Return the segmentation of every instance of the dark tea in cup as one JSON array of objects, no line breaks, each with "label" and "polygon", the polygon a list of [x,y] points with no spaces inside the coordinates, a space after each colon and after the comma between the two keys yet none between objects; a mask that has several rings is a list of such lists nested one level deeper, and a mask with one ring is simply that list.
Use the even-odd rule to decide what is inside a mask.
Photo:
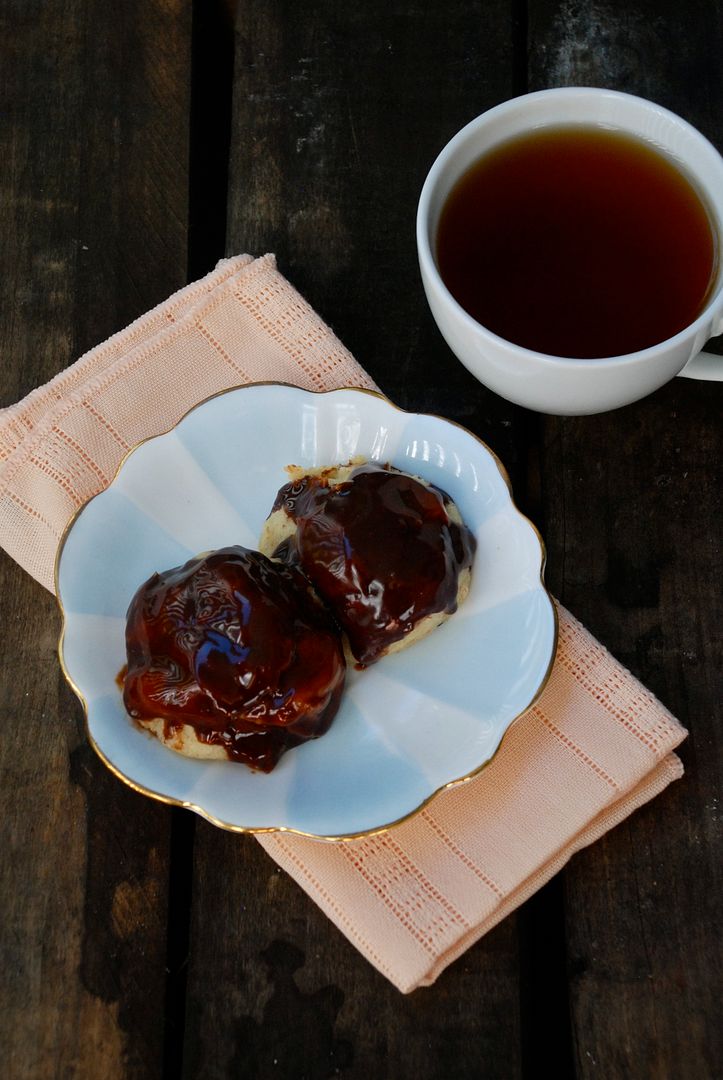
[{"label": "dark tea in cup", "polygon": [[460,177],[445,200],[435,236],[438,271],[450,293],[475,321],[510,343],[552,356],[586,359],[627,355],[663,342],[689,326],[703,310],[716,283],[718,254],[712,214],[698,189],[673,160],[635,136],[601,127],[570,124],[540,128],[512,137],[489,150]]}]

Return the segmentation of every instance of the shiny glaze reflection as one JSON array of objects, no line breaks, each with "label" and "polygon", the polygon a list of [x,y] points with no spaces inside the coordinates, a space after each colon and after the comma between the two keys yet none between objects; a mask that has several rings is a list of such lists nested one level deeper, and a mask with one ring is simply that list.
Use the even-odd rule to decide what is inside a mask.
[{"label": "shiny glaze reflection", "polygon": [[168,738],[185,723],[193,727],[200,742],[223,746],[228,757],[268,773],[286,749],[326,732],[338,708],[345,677],[345,664],[338,632],[327,612],[310,594],[308,584],[297,569],[274,564],[262,554],[235,545],[189,561],[184,565],[152,576],[137,592],[128,610],[126,637],[128,669],[124,682],[124,702],[129,715],[138,719],[163,718]]}]

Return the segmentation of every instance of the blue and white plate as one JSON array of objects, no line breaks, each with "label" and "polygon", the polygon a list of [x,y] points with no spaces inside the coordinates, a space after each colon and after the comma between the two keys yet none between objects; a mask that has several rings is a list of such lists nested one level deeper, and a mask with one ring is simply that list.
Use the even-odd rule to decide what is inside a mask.
[{"label": "blue and white plate", "polygon": [[[537,531],[514,506],[504,471],[490,450],[466,430],[434,416],[405,413],[374,392],[347,389],[318,394],[279,384],[259,384],[219,394],[190,411],[172,431],[142,443],[125,460],[111,485],[80,510],[66,533],[56,564],[57,593],[65,621],[59,651],[63,671],[86,708],[89,738],[106,765],[132,787],[152,797],[192,809],[220,826],[239,831],[287,830],[325,839],[349,838],[380,831],[418,811],[438,790],[471,778],[492,758],[510,724],[533,703],[547,680],[555,652],[557,624],[554,606],[543,584],[544,551]],[[358,456],[393,465],[434,482],[452,496],[478,542],[470,594],[456,614],[424,640],[362,672],[350,670],[340,710],[327,735],[289,751],[271,774],[256,773],[239,763],[185,759],[133,724],[125,712],[117,677],[125,662],[124,630],[127,607],[138,586],[154,572],[180,565],[198,553],[233,544],[254,547],[289,464],[312,467],[341,463]]]}]

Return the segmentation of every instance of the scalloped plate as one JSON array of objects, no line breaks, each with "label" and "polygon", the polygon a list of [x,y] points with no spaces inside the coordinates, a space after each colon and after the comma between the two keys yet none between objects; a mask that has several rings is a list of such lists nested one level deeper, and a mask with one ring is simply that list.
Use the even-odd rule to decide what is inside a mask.
[{"label": "scalloped plate", "polygon": [[[439,790],[471,778],[493,757],[508,726],[536,700],[549,675],[556,646],[557,614],[542,581],[544,550],[537,530],[514,506],[504,469],[486,446],[463,428],[437,417],[403,412],[377,393],[347,389],[318,394],[279,384],[256,384],[218,394],[190,411],[172,431],[141,443],[125,459],[111,485],[81,508],[66,532],[56,563],[57,593],[64,619],[59,651],[64,673],[84,705],[90,741],[109,768],[135,789],[157,799],[191,808],[219,826],[240,831],[288,830],[323,839],[344,839],[381,831],[416,812]],[[470,596],[451,619],[423,641],[362,671],[349,671],[341,707],[328,734],[288,752],[270,775],[255,773],[239,763],[191,760],[172,752],[129,720],[116,679],[125,661],[124,629],[127,606],[139,585],[155,571],[182,564],[197,553],[232,544],[254,547],[288,465],[315,466],[344,462],[355,456],[388,463],[431,480],[451,495],[478,541]]]}]

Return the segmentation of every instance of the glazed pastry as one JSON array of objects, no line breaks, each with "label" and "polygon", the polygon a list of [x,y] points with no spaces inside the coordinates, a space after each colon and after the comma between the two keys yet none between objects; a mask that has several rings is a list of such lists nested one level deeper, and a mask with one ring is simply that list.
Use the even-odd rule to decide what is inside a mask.
[{"label": "glazed pastry", "polygon": [[325,733],[337,711],[345,679],[345,659],[338,629],[298,569],[272,562],[262,554],[235,545],[192,560],[180,567],[154,574],[137,592],[128,610],[126,638],[128,664],[123,687],[125,705],[130,716],[174,750],[191,757],[229,758],[268,773],[286,749]]},{"label": "glazed pastry", "polygon": [[365,666],[420,639],[449,617],[468,594],[476,541],[463,522],[456,506],[445,492],[427,482],[390,467],[370,463],[329,468],[306,473],[290,468],[293,479],[281,488],[263,530],[259,546],[263,552],[288,565],[300,567],[344,631],[350,653],[359,666]]}]

